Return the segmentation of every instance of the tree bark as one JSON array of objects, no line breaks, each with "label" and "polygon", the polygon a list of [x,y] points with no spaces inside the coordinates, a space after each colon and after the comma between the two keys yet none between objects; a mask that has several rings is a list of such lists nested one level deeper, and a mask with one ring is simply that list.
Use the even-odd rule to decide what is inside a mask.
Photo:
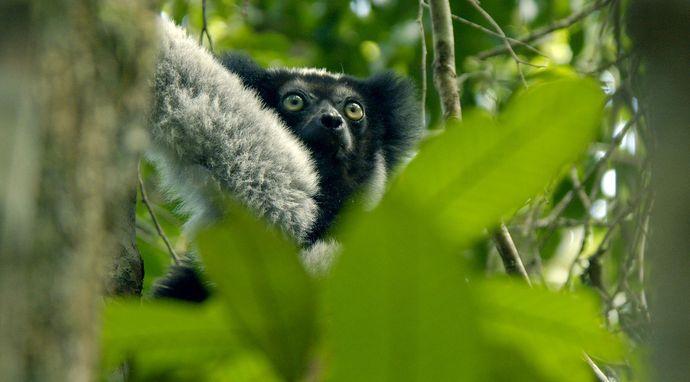
[{"label": "tree bark", "polygon": [[[144,269],[143,260],[136,245],[136,201],[137,195],[136,180],[123,183],[129,187],[126,200],[116,199],[111,200],[107,207],[108,221],[113,223],[112,231],[117,241],[117,251],[107,267],[107,274],[105,280],[105,294],[111,296],[141,296],[143,287]],[[133,178],[137,176],[137,167],[128,166],[126,173],[131,173]]]},{"label": "tree bark", "polygon": [[651,221],[649,257],[653,263],[650,286],[652,299],[650,303],[653,327],[653,375],[651,380],[676,382],[687,381],[690,355],[690,328],[687,321],[690,316],[690,300],[686,297],[690,286],[690,182],[687,169],[690,162],[690,76],[690,45],[687,40],[690,35],[690,20],[687,0],[671,0],[662,2],[651,0],[637,0],[632,3],[629,14],[629,28],[637,53],[644,59],[647,93],[642,96],[642,104],[647,106],[649,126],[654,131],[657,145],[652,155],[653,183],[655,198]]},{"label": "tree bark", "polygon": [[95,372],[99,354],[98,338],[102,297],[108,267],[118,255],[118,241],[131,238],[132,231],[121,227],[130,190],[135,188],[137,154],[146,144],[145,122],[154,52],[155,16],[146,10],[145,3],[134,0],[24,1],[11,0],[0,7],[3,40],[0,46],[0,79],[4,86],[1,93],[0,118],[3,127],[0,140],[0,304],[0,381],[90,381],[98,379]]},{"label": "tree bark", "polygon": [[439,93],[441,99],[444,121],[452,118],[461,119],[461,106],[458,89],[456,69],[454,49],[454,38],[450,6],[448,0],[429,0],[431,20],[434,56],[433,67],[433,78],[435,87]]}]

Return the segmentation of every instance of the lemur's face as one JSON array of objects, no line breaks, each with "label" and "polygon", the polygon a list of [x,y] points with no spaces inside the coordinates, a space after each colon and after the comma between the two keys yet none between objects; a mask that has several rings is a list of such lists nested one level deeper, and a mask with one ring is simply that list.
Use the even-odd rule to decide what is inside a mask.
[{"label": "lemur's face", "polygon": [[248,57],[240,54],[229,54],[222,57],[221,62],[233,73],[238,76],[244,85],[254,90],[267,108],[275,110],[285,124],[312,152],[319,176],[321,192],[315,197],[320,210],[309,237],[311,241],[321,237],[345,202],[353,193],[369,184],[375,187],[383,182],[389,171],[407,155],[421,136],[423,130],[419,105],[411,82],[389,72],[380,73],[367,78],[359,78],[312,68],[283,68],[263,69]]},{"label": "lemur's face", "polygon": [[296,136],[301,139],[313,153],[322,179],[330,177],[355,187],[368,179],[383,158],[386,171],[390,170],[408,152],[421,136],[422,128],[419,105],[416,100],[413,86],[410,82],[390,72],[381,73],[368,78],[358,78],[321,69],[305,68],[281,68],[263,69],[246,56],[239,54],[227,54],[221,60],[226,68],[238,76],[245,86],[253,89],[268,108],[275,110]]},{"label": "lemur's face", "polygon": [[346,82],[332,79],[302,77],[289,80],[278,88],[273,106],[292,131],[319,155],[343,160],[351,153],[355,151],[356,146],[363,144],[368,126],[366,102],[364,97]]}]

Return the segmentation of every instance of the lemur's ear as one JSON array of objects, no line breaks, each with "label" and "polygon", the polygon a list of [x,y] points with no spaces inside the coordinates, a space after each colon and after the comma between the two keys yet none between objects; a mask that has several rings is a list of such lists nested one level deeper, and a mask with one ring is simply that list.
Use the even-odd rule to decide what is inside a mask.
[{"label": "lemur's ear", "polygon": [[392,72],[385,72],[373,76],[366,80],[370,101],[374,104],[380,119],[384,123],[383,148],[386,167],[389,171],[397,165],[405,156],[410,155],[412,150],[421,138],[423,131],[423,124],[421,120],[420,102],[417,98],[415,87],[410,80],[401,77]]},{"label": "lemur's ear", "polygon": [[220,59],[223,66],[239,76],[245,86],[251,87],[257,89],[267,80],[267,71],[261,67],[247,55],[243,53],[234,52],[224,54]]}]

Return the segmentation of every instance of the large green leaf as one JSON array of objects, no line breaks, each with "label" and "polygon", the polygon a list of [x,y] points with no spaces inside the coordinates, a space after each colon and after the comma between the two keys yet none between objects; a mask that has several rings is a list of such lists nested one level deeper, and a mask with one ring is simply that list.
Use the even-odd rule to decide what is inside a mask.
[{"label": "large green leaf", "polygon": [[550,381],[584,381],[591,380],[591,372],[584,360],[584,354],[606,361],[620,361],[625,355],[623,341],[605,329],[601,316],[599,304],[595,296],[583,294],[559,294],[539,289],[531,289],[521,283],[490,280],[490,282],[479,283],[473,291],[477,295],[480,331],[483,337],[481,341],[493,349],[501,349],[502,355],[498,358],[511,357],[520,353],[523,363],[519,368],[511,367],[499,363],[490,367],[488,371],[494,381],[497,375],[510,375],[514,378],[524,371],[541,376],[541,380]]},{"label": "large green leaf", "polygon": [[327,295],[332,318],[329,331],[333,354],[333,381],[413,381],[472,380],[477,371],[475,358],[474,304],[468,293],[462,261],[452,247],[424,223],[425,217],[418,215],[404,204],[389,200],[386,208],[379,209],[354,224],[343,238],[345,251],[336,263]]},{"label": "large green leaf", "polygon": [[315,336],[315,287],[298,260],[299,250],[279,233],[269,228],[266,223],[252,217],[237,206],[233,206],[232,210],[225,222],[202,232],[198,241],[206,272],[217,287],[217,293],[225,303],[244,339],[258,350],[264,352],[275,368],[287,380],[294,380],[303,375],[307,366],[308,354]]},{"label": "large green leaf", "polygon": [[[337,381],[476,380],[515,374],[532,380],[548,380],[549,373],[539,366],[513,362],[505,374],[494,365],[493,351],[515,360],[542,356],[532,347],[517,348],[514,344],[522,339],[520,327],[504,335],[501,341],[492,341],[481,322],[494,313],[482,300],[496,297],[487,291],[470,289],[466,283],[467,273],[463,269],[460,249],[521,206],[529,197],[543,190],[565,165],[581,154],[596,132],[604,98],[594,81],[569,79],[538,85],[519,95],[497,119],[474,113],[462,124],[449,126],[448,132],[423,146],[419,154],[397,181],[378,209],[355,220],[350,217],[341,228],[344,251],[334,269],[327,300],[333,316],[330,329],[333,351],[333,379]],[[568,352],[555,351],[555,355],[578,366],[582,355],[570,352],[584,343],[565,336]],[[550,312],[534,309],[536,317],[543,313],[546,321],[558,320]],[[511,303],[520,304],[519,298]]]},{"label": "large green leaf", "polygon": [[160,373],[182,368],[197,367],[213,360],[222,359],[243,349],[227,316],[220,308],[218,304],[212,303],[201,305],[194,305],[164,301],[152,301],[143,303],[132,300],[125,301],[115,300],[106,304],[102,342],[104,351],[104,362],[105,370],[109,370],[126,360],[130,362],[138,376]]},{"label": "large green leaf", "polygon": [[596,82],[586,79],[565,79],[538,84],[518,95],[496,119],[480,113],[471,113],[463,123],[449,125],[445,133],[428,142],[421,149],[418,156],[395,184],[391,193],[428,213],[429,219],[448,240],[466,245],[486,228],[497,225],[501,218],[512,213],[530,197],[541,192],[566,164],[578,158],[597,133],[603,105],[603,94]]}]

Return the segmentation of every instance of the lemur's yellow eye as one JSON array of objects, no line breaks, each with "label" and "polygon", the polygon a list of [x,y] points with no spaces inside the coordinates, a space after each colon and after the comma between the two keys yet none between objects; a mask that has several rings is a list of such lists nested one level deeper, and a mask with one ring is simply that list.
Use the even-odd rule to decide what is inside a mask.
[{"label": "lemur's yellow eye", "polygon": [[283,98],[282,105],[286,110],[294,112],[302,110],[304,106],[304,99],[300,95],[292,93]]},{"label": "lemur's yellow eye", "polygon": [[361,105],[356,102],[352,101],[345,104],[344,110],[346,117],[354,121],[358,121],[362,119],[364,115],[364,111]]}]

